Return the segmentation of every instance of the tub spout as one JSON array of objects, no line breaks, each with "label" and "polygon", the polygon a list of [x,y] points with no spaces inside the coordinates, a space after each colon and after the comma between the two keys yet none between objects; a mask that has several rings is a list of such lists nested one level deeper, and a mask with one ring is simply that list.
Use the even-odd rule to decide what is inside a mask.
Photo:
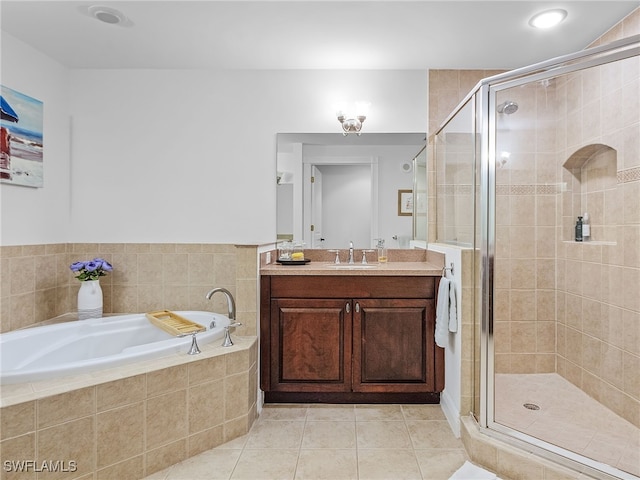
[{"label": "tub spout", "polygon": [[234,322],[229,325],[224,327],[225,333],[223,342],[222,346],[225,347],[229,347],[233,345],[233,343],[230,336],[230,328],[235,327],[241,326],[242,324],[238,322]]},{"label": "tub spout", "polygon": [[206,299],[210,300],[214,293],[219,292],[223,293],[226,297],[228,305],[228,317],[231,321],[235,321],[236,311],[235,302],[233,297],[231,293],[226,289],[221,287],[218,287],[211,290],[206,294]]}]

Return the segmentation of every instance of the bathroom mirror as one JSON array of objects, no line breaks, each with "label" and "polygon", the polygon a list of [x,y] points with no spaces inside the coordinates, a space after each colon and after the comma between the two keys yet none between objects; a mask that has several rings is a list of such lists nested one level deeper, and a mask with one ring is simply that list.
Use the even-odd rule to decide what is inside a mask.
[{"label": "bathroom mirror", "polygon": [[[426,246],[426,161],[424,133],[364,133],[360,136],[354,135],[307,133],[279,133],[277,137],[276,181],[277,185],[277,239],[304,242],[307,248],[348,248],[350,240],[358,248],[366,249],[375,247],[380,237],[388,248],[411,248],[418,238]],[[425,239],[419,238],[420,232],[424,232]]]}]

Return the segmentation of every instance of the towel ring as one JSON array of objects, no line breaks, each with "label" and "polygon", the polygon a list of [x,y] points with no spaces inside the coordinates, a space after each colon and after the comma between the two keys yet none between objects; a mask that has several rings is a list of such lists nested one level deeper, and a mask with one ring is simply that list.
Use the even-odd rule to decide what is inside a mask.
[{"label": "towel ring", "polygon": [[445,278],[446,278],[446,273],[448,270],[451,274],[452,276],[454,273],[454,264],[455,263],[451,262],[449,267],[444,266],[442,269],[442,277]]}]

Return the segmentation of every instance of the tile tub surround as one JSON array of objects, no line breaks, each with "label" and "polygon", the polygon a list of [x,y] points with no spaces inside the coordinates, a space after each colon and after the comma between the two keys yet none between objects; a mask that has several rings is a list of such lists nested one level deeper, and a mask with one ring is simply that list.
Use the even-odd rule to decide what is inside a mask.
[{"label": "tile tub surround", "polygon": [[234,336],[235,346],[225,348],[217,344],[201,346],[202,353],[194,357],[181,353],[149,361],[55,381],[2,386],[1,395],[2,406],[0,410],[2,467],[0,478],[36,478],[34,471],[21,473],[6,471],[4,462],[8,460],[21,461],[76,461],[77,472],[61,474],[38,474],[38,478],[77,478],[138,479],[246,434],[257,416],[257,337],[238,337]]},{"label": "tile tub surround", "polygon": [[104,297],[104,313],[136,313],[162,309],[177,310],[209,310],[225,314],[228,310],[224,296],[216,295],[208,302],[204,296],[212,287],[225,287],[235,296],[238,319],[244,325],[237,330],[238,335],[257,335],[257,247],[223,244],[126,243],[118,244],[100,244],[68,243],[63,244],[0,246],[0,333],[36,325],[40,322],[76,311],[76,298],[80,283],[69,269],[70,264],[80,259],[103,257],[114,266],[114,271],[100,279]]}]

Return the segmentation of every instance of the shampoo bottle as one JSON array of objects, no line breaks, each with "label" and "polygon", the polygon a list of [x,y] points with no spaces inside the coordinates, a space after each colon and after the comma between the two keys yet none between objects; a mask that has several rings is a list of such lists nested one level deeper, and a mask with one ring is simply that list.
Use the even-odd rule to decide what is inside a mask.
[{"label": "shampoo bottle", "polygon": [[583,241],[586,241],[585,242],[590,240],[590,223],[589,214],[585,212],[583,216],[582,233]]},{"label": "shampoo bottle", "polygon": [[583,229],[582,231],[583,223],[583,217],[579,216],[575,226],[575,241],[578,242],[582,242],[583,240]]}]

